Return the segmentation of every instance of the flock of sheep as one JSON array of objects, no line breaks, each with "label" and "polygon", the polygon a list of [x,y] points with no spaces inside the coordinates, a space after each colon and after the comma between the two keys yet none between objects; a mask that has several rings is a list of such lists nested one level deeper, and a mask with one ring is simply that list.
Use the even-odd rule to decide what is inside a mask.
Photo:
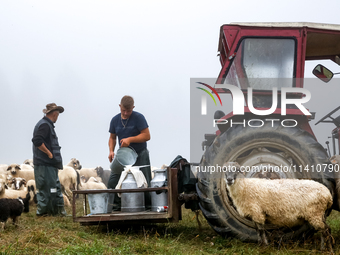
[{"label": "flock of sheep", "polygon": [[[35,182],[33,160],[25,160],[23,164],[0,165],[0,220],[3,229],[8,218],[12,218],[14,225],[17,217],[20,216],[23,211],[28,212],[30,204],[36,203],[36,191],[37,193]],[[107,189],[107,185],[111,171],[109,170],[105,170],[101,167],[91,168],[84,168],[80,165],[79,160],[72,158],[70,162],[61,169],[59,170],[58,174],[63,194],[65,206],[70,207],[70,200],[72,197],[72,190],[99,189]]]},{"label": "flock of sheep", "polygon": [[[240,171],[233,172],[229,170],[225,177],[226,187],[235,207],[240,215],[252,219],[258,228],[259,238],[263,243],[268,244],[263,226],[267,220],[276,225],[283,227],[292,227],[301,224],[301,221],[306,221],[318,231],[322,232],[322,238],[321,243],[323,248],[325,238],[330,244],[330,230],[325,221],[325,212],[332,207],[333,202],[331,192],[323,185],[311,180],[282,179],[274,180],[270,180],[254,178],[245,178]],[[32,160],[25,160],[23,164],[0,165],[0,208],[1,206],[0,220],[3,224],[3,229],[6,221],[10,216],[15,224],[16,217],[20,215],[23,210],[28,211],[28,204],[35,203],[36,193],[33,165]],[[70,200],[72,196],[72,190],[107,189],[107,185],[111,171],[105,170],[101,167],[91,168],[84,168],[80,165],[79,160],[72,158],[70,162],[61,169],[58,174],[62,189],[65,206],[70,206]],[[333,157],[330,161],[334,164],[340,164],[340,157]],[[337,179],[336,187],[338,193],[340,185],[340,180]],[[288,193],[294,193],[294,200],[290,199]],[[238,164],[233,162],[228,162],[227,165],[234,164]]]}]

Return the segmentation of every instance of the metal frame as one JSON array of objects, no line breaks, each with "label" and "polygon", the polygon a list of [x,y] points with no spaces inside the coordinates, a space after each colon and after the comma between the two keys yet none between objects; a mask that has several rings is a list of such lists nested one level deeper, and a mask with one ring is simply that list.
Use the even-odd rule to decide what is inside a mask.
[{"label": "metal frame", "polygon": [[[156,223],[177,222],[182,219],[181,210],[181,203],[178,199],[177,168],[168,168],[167,174],[168,182],[168,187],[152,188],[124,189],[87,190],[81,190],[73,191],[72,209],[73,219],[74,222],[78,222],[83,225],[102,224],[106,224],[113,221],[116,224],[141,224]],[[159,190],[168,190],[168,212],[162,212],[146,211],[138,212],[125,212],[115,211],[111,213],[103,214],[88,215],[87,208],[87,194],[110,193],[120,193],[145,192],[160,191]],[[76,195],[83,194],[84,196],[84,216],[76,216]]]}]

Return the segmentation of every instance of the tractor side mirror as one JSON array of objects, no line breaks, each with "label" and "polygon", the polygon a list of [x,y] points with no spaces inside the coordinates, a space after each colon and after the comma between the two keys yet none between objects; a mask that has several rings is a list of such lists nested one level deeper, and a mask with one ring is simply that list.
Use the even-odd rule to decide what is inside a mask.
[{"label": "tractor side mirror", "polygon": [[333,78],[334,74],[334,73],[324,66],[320,64],[318,64],[313,70],[312,72],[316,77],[320,79],[326,83],[330,81]]}]

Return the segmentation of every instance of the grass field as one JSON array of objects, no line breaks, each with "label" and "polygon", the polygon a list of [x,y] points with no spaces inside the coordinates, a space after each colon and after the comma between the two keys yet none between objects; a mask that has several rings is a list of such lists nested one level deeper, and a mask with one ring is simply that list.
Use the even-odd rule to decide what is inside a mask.
[{"label": "grass field", "polygon": [[[149,226],[128,226],[119,229],[102,226],[83,226],[73,222],[72,217],[48,217],[36,218],[35,213],[36,207],[32,206],[29,213],[22,215],[17,226],[7,223],[7,227],[0,235],[0,254],[124,254],[323,254],[319,251],[320,245],[318,234],[306,241],[283,243],[279,250],[277,244],[272,244],[267,247],[260,247],[254,243],[245,243],[232,238],[224,239],[214,232],[203,217],[199,217],[202,224],[200,231],[194,213],[189,210],[183,209],[183,220],[178,223],[168,224],[157,224]],[[327,220],[332,229],[332,234],[335,240],[334,252],[340,255],[340,246],[338,240],[340,240],[340,213],[333,211]],[[72,213],[69,208],[67,213]]]}]

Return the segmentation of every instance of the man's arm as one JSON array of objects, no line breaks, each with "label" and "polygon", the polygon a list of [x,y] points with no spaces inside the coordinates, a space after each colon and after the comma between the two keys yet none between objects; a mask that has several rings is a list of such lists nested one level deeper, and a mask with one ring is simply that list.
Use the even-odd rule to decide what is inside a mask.
[{"label": "man's arm", "polygon": [[151,136],[150,135],[149,128],[144,128],[139,135],[132,137],[125,138],[120,140],[121,146],[122,147],[126,147],[130,145],[130,143],[142,143],[150,140]]},{"label": "man's arm", "polygon": [[114,157],[114,151],[116,144],[116,134],[114,134],[110,133],[109,142],[109,157],[108,157],[110,162],[112,162],[112,161]]},{"label": "man's arm", "polygon": [[39,128],[36,134],[32,139],[33,144],[40,150],[46,154],[51,159],[53,158],[53,154],[52,153],[46,146],[44,142],[44,138],[45,140],[49,135],[50,129],[48,125],[49,124],[43,123]]},{"label": "man's arm", "polygon": [[53,158],[53,154],[48,150],[44,143],[43,143],[37,148],[48,155],[47,156],[51,159]]}]

